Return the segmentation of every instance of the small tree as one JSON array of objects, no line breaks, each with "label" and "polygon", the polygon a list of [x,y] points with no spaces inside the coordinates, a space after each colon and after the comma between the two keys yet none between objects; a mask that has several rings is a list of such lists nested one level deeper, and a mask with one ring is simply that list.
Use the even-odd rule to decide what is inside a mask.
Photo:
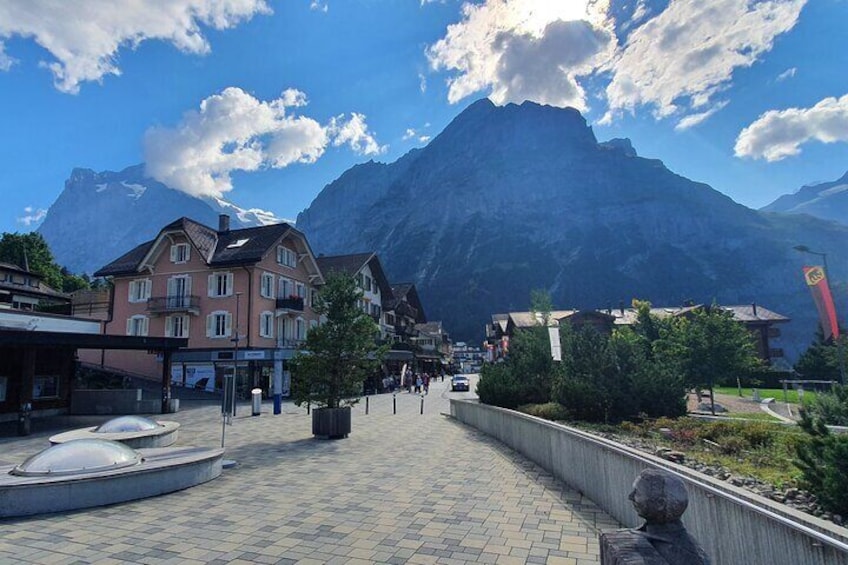
[{"label": "small tree", "polygon": [[308,402],[322,407],[337,408],[354,404],[359,400],[365,379],[379,368],[386,348],[376,346],[375,337],[379,330],[375,322],[356,305],[362,294],[353,277],[339,273],[330,273],[324,286],[318,294],[313,309],[325,319],[322,324],[309,330],[303,348],[296,353],[291,363],[293,400],[298,406]]},{"label": "small tree", "polygon": [[[839,348],[833,338],[826,340],[820,327],[816,333],[815,340],[800,357],[794,368],[801,375],[808,379],[829,380],[840,381],[839,358]],[[845,346],[845,335],[840,335],[838,339],[842,341],[842,345]]]}]

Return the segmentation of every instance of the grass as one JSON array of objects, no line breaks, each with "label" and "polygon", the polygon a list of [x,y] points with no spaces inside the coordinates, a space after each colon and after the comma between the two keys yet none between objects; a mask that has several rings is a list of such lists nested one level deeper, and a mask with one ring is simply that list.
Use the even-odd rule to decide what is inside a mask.
[{"label": "grass", "polygon": [[[790,388],[786,392],[786,398],[784,398],[784,393],[783,389],[766,389],[758,388],[759,395],[761,399],[770,397],[780,402],[788,402],[794,404],[800,404],[809,400],[815,393],[811,391],[805,391],[803,402],[796,390]],[[713,391],[717,394],[724,394],[728,395],[739,396],[740,389],[736,387],[715,387]],[[741,396],[745,398],[753,398],[753,388],[741,388]]]},{"label": "grass", "polygon": [[721,414],[722,417],[731,419],[760,421],[769,422],[780,422],[780,419],[764,412],[757,413],[753,412],[747,413],[735,413],[731,412]]}]

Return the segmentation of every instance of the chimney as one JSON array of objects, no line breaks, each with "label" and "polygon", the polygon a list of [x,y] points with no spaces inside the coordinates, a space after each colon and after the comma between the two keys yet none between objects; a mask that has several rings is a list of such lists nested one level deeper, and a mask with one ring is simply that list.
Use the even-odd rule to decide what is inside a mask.
[{"label": "chimney", "polygon": [[753,316],[757,317],[757,307],[756,303],[752,303],[752,306]]},{"label": "chimney", "polygon": [[230,216],[227,214],[219,214],[219,222],[218,233],[225,233],[229,232],[230,228]]}]

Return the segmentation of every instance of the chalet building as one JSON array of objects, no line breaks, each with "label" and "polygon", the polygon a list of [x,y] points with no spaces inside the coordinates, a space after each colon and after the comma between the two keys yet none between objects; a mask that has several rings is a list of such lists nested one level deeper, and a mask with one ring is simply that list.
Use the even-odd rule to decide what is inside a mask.
[{"label": "chalet building", "polygon": [[[287,362],[305,339],[308,328],[318,324],[318,317],[312,309],[313,297],[324,280],[315,258],[304,235],[286,223],[231,230],[228,215],[220,215],[217,230],[184,217],[162,228],[156,238],[138,246],[96,272],[96,277],[108,277],[112,284],[111,315],[105,323],[105,333],[115,335],[187,338],[187,348],[173,355],[172,380],[179,385],[220,391],[225,375],[236,373],[237,392],[241,398],[248,396],[250,388],[259,387],[267,394],[288,395],[290,381]],[[106,351],[89,361],[143,375],[156,375],[161,368],[158,359],[120,351]]]},{"label": "chalet building", "polygon": [[52,308],[70,305],[71,300],[68,295],[56,290],[44,283],[43,277],[24,268],[7,263],[0,262],[0,309],[11,309],[29,311]]},{"label": "chalet building", "polygon": [[[783,350],[779,345],[781,333],[779,324],[787,323],[791,319],[756,304],[745,305],[719,306],[724,310],[732,313],[733,319],[744,325],[751,333],[754,339],[758,356],[770,365],[783,358]],[[494,314],[486,329],[487,361],[495,361],[505,356],[508,352],[510,339],[516,331],[537,325],[543,325],[541,313],[523,312],[512,312],[505,314]],[[590,325],[602,333],[610,333],[614,327],[634,325],[638,317],[638,311],[634,308],[621,308],[616,309],[551,311],[549,318],[549,325],[557,325],[566,322],[578,327]],[[651,314],[660,318],[690,316],[697,310],[710,307],[706,305],[690,305],[692,306],[650,308]]]},{"label": "chalet building", "polygon": [[448,333],[443,329],[441,321],[428,322],[416,324],[415,329],[418,335],[412,338],[418,349],[416,357],[419,361],[419,369],[430,374],[438,374],[444,371],[446,372],[452,361],[452,354],[451,341]]}]

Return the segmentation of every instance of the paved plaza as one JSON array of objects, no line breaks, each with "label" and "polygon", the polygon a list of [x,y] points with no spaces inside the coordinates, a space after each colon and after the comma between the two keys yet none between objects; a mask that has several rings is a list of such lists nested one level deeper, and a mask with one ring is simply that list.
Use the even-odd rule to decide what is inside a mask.
[{"label": "paved plaza", "polygon": [[[331,441],[312,439],[310,418],[304,409],[285,402],[282,415],[273,416],[271,403],[264,403],[262,416],[251,417],[249,405],[240,405],[232,425],[226,427],[226,457],[238,463],[213,481],[190,489],[145,500],[45,516],[1,521],[0,563],[100,564],[134,563],[157,564],[244,563],[449,563],[540,563],[586,565],[599,563],[598,531],[621,526],[578,493],[556,482],[551,475],[496,441],[449,418],[449,398],[473,397],[473,393],[451,393],[448,381],[434,383],[424,401],[424,415],[420,414],[420,395],[397,393],[397,414],[392,414],[392,394],[372,396],[367,416],[364,400],[353,409],[352,433],[348,439]],[[181,423],[179,445],[220,447],[222,431],[219,405],[183,403],[180,412],[164,417]],[[45,447],[53,429],[24,438],[0,438],[0,462],[14,464]],[[79,425],[93,425],[105,419],[79,418]]]}]

